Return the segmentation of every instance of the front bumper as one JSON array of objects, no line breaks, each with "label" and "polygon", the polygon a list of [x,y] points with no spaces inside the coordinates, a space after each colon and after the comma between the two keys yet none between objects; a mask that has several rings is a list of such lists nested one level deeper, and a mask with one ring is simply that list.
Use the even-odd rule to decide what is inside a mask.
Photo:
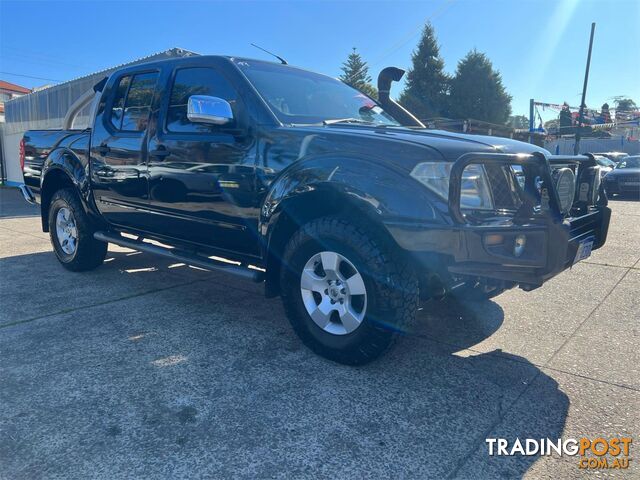
[{"label": "front bumper", "polygon": [[603,181],[606,190],[608,194],[631,194],[640,197],[640,179],[636,176],[630,176],[628,179],[623,176],[618,176],[614,177],[605,177]]},{"label": "front bumper", "polygon": [[[408,251],[428,271],[445,269],[453,279],[469,279],[498,281],[513,284],[529,289],[538,287],[547,280],[573,265],[581,241],[593,238],[593,250],[600,247],[606,242],[611,212],[606,205],[606,197],[601,188],[597,204],[587,205],[581,210],[575,209],[571,218],[565,218],[560,214],[558,198],[551,177],[548,159],[531,156],[492,155],[462,156],[452,168],[448,208],[452,220],[450,225],[442,225],[396,221],[386,222],[386,227],[400,247]],[[522,210],[511,216],[498,216],[486,222],[470,224],[461,211],[459,199],[461,178],[464,168],[471,163],[482,162],[531,164],[537,168],[534,172],[543,179],[543,190],[547,188],[548,208],[543,211],[536,206],[534,201],[524,200]],[[517,236],[524,236],[526,242],[523,250],[518,257],[513,250]],[[589,157],[573,157],[576,162],[584,161],[587,166],[591,165]]]},{"label": "front bumper", "polygon": [[[607,207],[602,207],[585,216],[550,225],[500,225],[437,227],[431,225],[406,222],[389,222],[385,225],[400,247],[412,253],[425,269],[433,269],[434,253],[440,257],[441,264],[450,274],[511,282],[522,286],[537,287],[573,264],[581,240],[594,237],[593,250],[600,247],[606,242],[611,210]],[[523,255],[516,257],[513,253],[512,245],[518,235],[524,235],[527,241]],[[505,241],[499,245],[489,245],[487,239],[500,235]]]}]

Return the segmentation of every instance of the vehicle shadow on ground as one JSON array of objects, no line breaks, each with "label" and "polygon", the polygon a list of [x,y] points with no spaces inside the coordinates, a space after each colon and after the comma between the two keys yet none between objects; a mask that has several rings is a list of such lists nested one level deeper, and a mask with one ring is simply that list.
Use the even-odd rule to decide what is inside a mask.
[{"label": "vehicle shadow on ground", "polygon": [[[523,476],[539,456],[489,457],[485,438],[554,439],[562,437],[569,401],[554,379],[522,357],[503,352],[477,354],[467,350],[488,337],[509,320],[497,302],[474,304],[452,301],[428,302],[395,348],[379,360],[359,368],[338,365],[318,357],[302,346],[290,329],[278,300],[264,299],[261,286],[231,277],[176,267],[169,272],[195,281],[157,293],[132,297],[81,310],[3,329],[0,341],[5,407],[0,406],[0,422],[11,437],[0,449],[0,460],[7,474],[90,474],[89,467],[116,476],[168,476],[167,465],[191,476],[271,477],[285,474],[299,478],[354,476],[426,478],[486,478]],[[74,275],[58,266],[50,252],[0,259],[0,273],[11,278],[13,272],[44,269],[39,289],[55,288],[57,296],[78,295],[74,288],[60,290],[59,285],[86,285],[94,292],[104,291],[115,282],[133,285],[138,277],[151,287],[167,277],[168,262],[148,255],[109,251],[109,262],[92,272]],[[57,432],[57,444],[51,445],[43,432]],[[5,298],[19,313],[21,298]],[[71,394],[61,390],[60,379],[73,387]],[[23,365],[35,363],[44,367],[26,370]]]},{"label": "vehicle shadow on ground", "polygon": [[640,191],[636,194],[624,194],[608,195],[608,200],[616,202],[617,201],[640,201]]},{"label": "vehicle shadow on ground", "polygon": [[31,205],[24,200],[19,190],[14,188],[0,187],[0,218],[17,218],[39,216],[40,213],[39,206]]}]

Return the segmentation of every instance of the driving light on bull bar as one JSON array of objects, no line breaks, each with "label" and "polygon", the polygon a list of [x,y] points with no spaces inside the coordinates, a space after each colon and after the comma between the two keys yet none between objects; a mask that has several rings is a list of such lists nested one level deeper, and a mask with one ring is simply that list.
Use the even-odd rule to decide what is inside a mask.
[{"label": "driving light on bull bar", "polygon": [[576,180],[573,171],[568,168],[562,168],[555,171],[553,175],[560,204],[560,209],[562,214],[566,214],[570,211],[574,201]]},{"label": "driving light on bull bar", "polygon": [[[462,178],[460,205],[462,209],[481,209],[490,210],[494,209],[493,200],[490,191],[486,173],[482,165],[472,164],[466,167],[463,173]],[[446,200],[448,200],[450,175],[453,164],[448,162],[423,162],[416,165],[411,172],[411,176],[423,184],[428,188]]]},{"label": "driving light on bull bar", "polygon": [[514,244],[514,256],[516,257],[520,257],[524,251],[526,242],[526,237],[524,234],[520,234],[515,237]]}]

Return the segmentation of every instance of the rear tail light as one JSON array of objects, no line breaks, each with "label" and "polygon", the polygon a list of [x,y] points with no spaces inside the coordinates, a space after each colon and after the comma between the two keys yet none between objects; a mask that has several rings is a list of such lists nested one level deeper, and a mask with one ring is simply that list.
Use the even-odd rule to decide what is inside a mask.
[{"label": "rear tail light", "polygon": [[25,162],[25,149],[24,138],[22,138],[20,142],[19,149],[19,154],[20,164],[21,170],[24,170]]}]

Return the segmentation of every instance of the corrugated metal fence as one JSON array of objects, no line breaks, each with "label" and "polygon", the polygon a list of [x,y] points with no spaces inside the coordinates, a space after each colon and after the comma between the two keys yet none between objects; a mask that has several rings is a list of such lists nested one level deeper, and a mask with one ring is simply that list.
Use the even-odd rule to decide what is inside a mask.
[{"label": "corrugated metal fence", "polygon": [[[178,48],[173,48],[111,68],[53,86],[5,102],[5,124],[1,132],[1,154],[3,179],[8,184],[15,184],[22,181],[18,155],[20,139],[25,131],[39,129],[51,129],[62,128],[65,116],[70,106],[84,93],[115,70],[124,66],[137,64],[169,58],[197,55],[193,52]],[[74,128],[82,129],[89,126],[89,105],[79,113],[74,123]]]},{"label": "corrugated metal fence", "polygon": [[[580,141],[580,153],[590,152],[594,153],[601,152],[624,152],[631,155],[640,154],[640,142],[637,140],[629,140],[623,136],[616,138],[582,138]],[[575,139],[571,138],[561,138],[546,142],[543,146],[553,154],[569,155],[573,155],[574,151]]]}]

